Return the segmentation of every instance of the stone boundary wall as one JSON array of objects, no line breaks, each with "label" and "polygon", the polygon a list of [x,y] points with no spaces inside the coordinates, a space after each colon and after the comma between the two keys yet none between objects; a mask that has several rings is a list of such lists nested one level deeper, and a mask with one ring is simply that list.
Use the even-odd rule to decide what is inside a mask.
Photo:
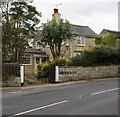
[{"label": "stone boundary wall", "polygon": [[120,76],[120,72],[119,74],[118,72],[120,68],[120,66],[104,66],[90,67],[74,66],[66,66],[68,67],[63,66],[61,67],[59,67],[59,81],[61,82],[75,80],[87,80],[98,79],[107,78],[111,78]]}]

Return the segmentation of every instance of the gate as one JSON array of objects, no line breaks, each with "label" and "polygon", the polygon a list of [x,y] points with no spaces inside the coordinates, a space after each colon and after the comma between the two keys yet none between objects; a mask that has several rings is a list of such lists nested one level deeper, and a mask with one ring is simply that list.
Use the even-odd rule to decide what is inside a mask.
[{"label": "gate", "polygon": [[49,69],[49,75],[48,82],[51,83],[55,83],[55,66],[51,67]]}]

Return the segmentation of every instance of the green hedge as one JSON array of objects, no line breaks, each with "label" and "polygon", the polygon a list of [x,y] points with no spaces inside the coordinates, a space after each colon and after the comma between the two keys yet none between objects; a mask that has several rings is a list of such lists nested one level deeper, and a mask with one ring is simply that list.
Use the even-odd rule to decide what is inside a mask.
[{"label": "green hedge", "polygon": [[107,46],[96,46],[96,47],[88,49],[88,50],[83,51],[82,55],[80,56],[76,56],[70,59],[71,60],[70,65],[75,66],[91,66],[102,65],[106,65],[119,64],[120,63],[119,59],[120,61],[120,49],[118,50],[114,48]]},{"label": "green hedge", "polygon": [[49,72],[50,67],[59,66],[64,66],[68,64],[68,61],[65,59],[58,59],[53,61],[52,61],[48,63],[45,63],[38,65],[38,76],[37,77],[38,79],[43,78],[48,78]]},{"label": "green hedge", "polygon": [[105,65],[115,65],[120,63],[120,47],[118,50],[114,48],[107,46],[96,46],[96,47],[85,50],[83,52],[80,56],[76,56],[68,60],[66,59],[58,59],[45,64],[42,64],[38,65],[38,78],[48,78],[49,72],[50,67],[57,66],[90,66]]}]

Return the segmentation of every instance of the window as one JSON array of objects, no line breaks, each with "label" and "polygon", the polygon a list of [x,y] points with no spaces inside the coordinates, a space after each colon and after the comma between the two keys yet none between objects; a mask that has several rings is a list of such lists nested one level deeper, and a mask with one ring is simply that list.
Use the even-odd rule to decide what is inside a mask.
[{"label": "window", "polygon": [[40,58],[38,57],[36,57],[36,64],[39,64],[40,62]]},{"label": "window", "polygon": [[85,38],[83,37],[77,37],[77,45],[81,46],[85,46]]},{"label": "window", "polygon": [[81,54],[81,52],[75,52],[74,55],[76,56],[80,56]]},{"label": "window", "polygon": [[23,64],[27,65],[31,65],[32,64],[32,60],[31,55],[25,55],[23,58]]},{"label": "window", "polygon": [[38,49],[42,48],[42,46],[41,41],[37,41],[36,44],[36,49]]},{"label": "window", "polygon": [[63,40],[61,44],[63,46],[65,43]]},{"label": "window", "polygon": [[67,45],[66,47],[66,51],[68,52],[69,51],[69,47]]},{"label": "window", "polygon": [[50,47],[48,43],[47,44],[47,48],[49,48]]},{"label": "window", "polygon": [[70,44],[69,40],[67,38],[66,45],[67,46],[71,45]]}]

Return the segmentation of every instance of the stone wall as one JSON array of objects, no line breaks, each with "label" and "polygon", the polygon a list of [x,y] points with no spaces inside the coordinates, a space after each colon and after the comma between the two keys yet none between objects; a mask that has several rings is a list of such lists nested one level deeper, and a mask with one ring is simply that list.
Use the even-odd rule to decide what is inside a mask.
[{"label": "stone wall", "polygon": [[34,59],[36,58],[32,57],[32,64],[30,65],[24,65],[25,75],[31,75],[35,73],[35,60]]},{"label": "stone wall", "polygon": [[83,66],[77,67],[74,66],[70,67],[72,66],[68,67],[68,66],[66,67],[62,66],[64,67],[59,67],[59,81],[64,82],[64,81],[77,80],[89,80],[94,79],[109,78],[117,77],[119,76],[118,71],[118,66],[105,66],[89,67],[81,67]]}]

